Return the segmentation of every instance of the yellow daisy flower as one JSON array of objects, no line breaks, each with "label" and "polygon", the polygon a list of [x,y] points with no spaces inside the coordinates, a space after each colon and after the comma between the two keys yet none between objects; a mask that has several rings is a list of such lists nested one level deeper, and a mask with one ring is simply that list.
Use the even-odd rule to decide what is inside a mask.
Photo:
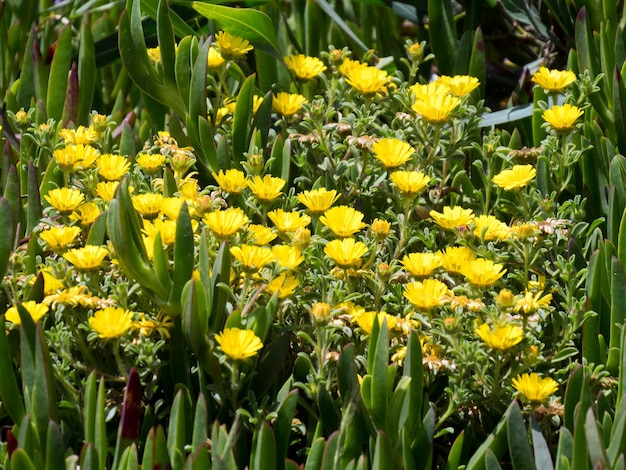
[{"label": "yellow daisy flower", "polygon": [[526,291],[524,295],[515,301],[514,310],[517,313],[521,313],[525,315],[529,315],[536,312],[541,308],[548,307],[552,300],[552,295],[550,292],[542,297],[542,292],[533,293],[532,291]]},{"label": "yellow daisy flower", "polygon": [[506,190],[518,190],[528,185],[536,176],[536,169],[531,165],[515,165],[513,168],[501,171],[499,174],[493,177],[493,182],[498,186]]},{"label": "yellow daisy flower", "polygon": [[131,327],[133,323],[132,314],[131,312],[122,308],[109,307],[104,309],[96,311],[93,316],[88,319],[89,324],[93,330],[97,332],[99,337],[105,339],[116,338],[125,334]]},{"label": "yellow daisy flower", "polygon": [[[36,323],[48,312],[49,308],[48,306],[42,303],[38,303],[35,301],[26,301],[21,304],[26,310],[30,315],[34,323]],[[5,314],[5,319],[16,325],[21,325],[21,318],[18,312],[17,307],[13,306],[8,309]]]},{"label": "yellow daisy flower", "polygon": [[439,93],[437,94],[428,95],[422,99],[416,100],[412,106],[412,108],[417,114],[421,115],[424,120],[433,125],[441,125],[449,121],[452,116],[452,112],[457,108],[461,101],[458,97],[448,94]]},{"label": "yellow daisy flower", "polygon": [[385,239],[389,234],[391,230],[391,224],[389,221],[383,220],[376,218],[370,226],[370,229],[372,234],[376,240],[381,241]]},{"label": "yellow daisy flower", "polygon": [[97,142],[98,138],[98,133],[91,128],[85,128],[84,126],[80,126],[75,129],[61,129],[59,132],[59,136],[63,139],[66,144],[89,144]]},{"label": "yellow daisy flower", "polygon": [[154,240],[157,234],[160,233],[163,247],[173,246],[176,238],[176,220],[167,220],[155,219],[154,221],[144,220],[142,233],[147,237]]},{"label": "yellow daisy flower", "polygon": [[374,321],[377,320],[380,327],[386,319],[387,321],[388,330],[391,330],[395,328],[397,322],[397,318],[384,312],[367,311],[362,313],[356,317],[356,321],[358,325],[366,334],[371,335],[374,324]]},{"label": "yellow daisy flower", "polygon": [[402,165],[411,159],[415,151],[415,149],[407,143],[395,138],[384,138],[380,139],[372,145],[372,150],[375,157],[387,168],[394,168]]},{"label": "yellow daisy flower", "polygon": [[163,196],[158,193],[145,193],[136,195],[131,198],[133,206],[138,213],[147,219],[152,219],[158,216],[161,211],[161,208],[163,200]]},{"label": "yellow daisy flower", "polygon": [[271,202],[280,196],[282,189],[285,185],[286,181],[280,178],[269,175],[265,175],[264,177],[256,176],[251,180],[248,181],[248,186],[254,195],[260,202],[265,203]]},{"label": "yellow daisy flower", "polygon": [[80,144],[75,145],[68,145],[61,149],[55,150],[53,155],[59,167],[63,171],[76,171],[76,170],[89,168],[95,161],[100,152],[96,149],[88,145]]},{"label": "yellow daisy flower", "polygon": [[225,192],[235,194],[240,193],[247,185],[247,180],[244,172],[236,169],[230,169],[225,171],[220,170],[218,174],[212,172],[212,175],[221,189]]},{"label": "yellow daisy flower", "polygon": [[277,291],[279,299],[283,299],[291,296],[299,285],[298,279],[286,273],[283,273],[274,279],[266,285],[266,292],[271,295],[274,295]]},{"label": "yellow daisy flower", "polygon": [[278,263],[282,269],[290,270],[294,270],[304,261],[304,257],[300,249],[296,247],[287,245],[276,245],[272,247],[272,252]]},{"label": "yellow daisy flower", "polygon": [[502,265],[487,259],[479,258],[470,261],[462,267],[461,272],[471,284],[481,287],[487,287],[492,285],[500,279],[506,272]]},{"label": "yellow daisy flower", "polygon": [[106,182],[99,182],[96,186],[96,193],[98,197],[107,202],[109,202],[115,197],[115,193],[119,184],[119,181],[108,181]]},{"label": "yellow daisy flower", "polygon": [[164,164],[165,164],[166,158],[163,154],[152,154],[140,153],[136,158],[136,162],[140,167],[144,171],[149,174],[154,174],[160,171]]},{"label": "yellow daisy flower", "polygon": [[558,93],[563,91],[573,83],[576,79],[574,72],[568,70],[564,71],[556,70],[551,70],[546,67],[542,66],[539,71],[534,73],[531,80],[545,89],[549,93]]},{"label": "yellow daisy flower", "polygon": [[463,97],[469,94],[477,88],[480,84],[479,80],[475,77],[464,75],[447,76],[443,75],[438,78],[437,82],[444,84],[449,90],[449,92],[458,97]]},{"label": "yellow daisy flower", "polygon": [[357,267],[360,267],[362,256],[366,254],[368,250],[366,245],[360,241],[358,242],[353,238],[345,238],[340,240],[333,240],[326,245],[323,252],[332,259],[339,268],[346,269]]},{"label": "yellow daisy flower", "polygon": [[40,233],[39,238],[45,242],[51,250],[56,251],[62,250],[75,241],[81,231],[80,227],[73,226],[69,227],[65,226],[61,226],[57,227],[53,227]]},{"label": "yellow daisy flower", "polygon": [[108,253],[107,249],[101,246],[87,245],[84,247],[69,250],[61,256],[71,263],[74,267],[80,271],[93,271],[98,269],[103,264],[104,260]]},{"label": "yellow daisy flower", "polygon": [[274,224],[277,230],[284,233],[290,233],[294,232],[300,228],[303,228],[309,225],[311,221],[310,217],[297,211],[286,212],[282,209],[277,209],[267,213],[267,215]]},{"label": "yellow daisy flower", "polygon": [[503,222],[499,220],[494,216],[490,215],[480,215],[482,216],[475,217],[473,221],[474,227],[473,234],[483,240],[487,241],[496,240],[501,241],[510,237],[509,227]]},{"label": "yellow daisy flower", "polygon": [[426,188],[431,179],[430,177],[419,171],[396,171],[390,174],[391,180],[402,194],[408,197],[413,196],[420,192],[425,188]]},{"label": "yellow daisy flower", "polygon": [[270,248],[253,245],[241,244],[243,245],[231,247],[230,250],[231,255],[241,264],[243,270],[249,273],[253,273],[258,271],[274,260],[274,256]]},{"label": "yellow daisy flower", "polygon": [[98,157],[97,162],[98,172],[102,177],[108,181],[118,181],[130,170],[130,163],[126,157],[118,155],[108,154],[103,154]]},{"label": "yellow daisy flower", "polygon": [[330,208],[338,199],[339,195],[336,190],[327,190],[325,187],[312,190],[306,190],[296,196],[296,197],[308,210],[310,212],[315,215],[320,215]]},{"label": "yellow daisy flower", "polygon": [[358,66],[348,71],[345,76],[345,79],[347,83],[360,93],[366,96],[372,96],[378,93],[386,93],[390,78],[386,71],[369,66]]},{"label": "yellow daisy flower", "polygon": [[299,94],[292,94],[284,92],[281,92],[273,96],[272,107],[274,111],[284,116],[291,116],[297,113],[301,110],[303,104],[307,102],[306,98]]},{"label": "yellow daisy flower", "polygon": [[351,73],[354,69],[359,68],[364,68],[368,67],[368,65],[357,60],[353,60],[348,58],[344,58],[342,63],[338,69],[341,74],[345,77]]},{"label": "yellow daisy flower", "polygon": [[77,209],[84,202],[85,198],[84,194],[80,190],[64,187],[51,190],[43,198],[54,208],[63,214],[68,214]]},{"label": "yellow daisy flower", "polygon": [[204,215],[203,220],[209,229],[220,239],[224,239],[238,232],[249,220],[241,208],[227,208],[229,209],[214,211]]},{"label": "yellow daisy flower", "polygon": [[545,401],[558,390],[558,383],[551,378],[542,378],[538,373],[527,373],[519,375],[512,380],[513,386],[518,392],[528,400],[534,403],[540,403]]},{"label": "yellow daisy flower", "polygon": [[303,81],[311,80],[326,70],[326,66],[324,64],[319,58],[307,56],[303,54],[288,56],[284,58],[286,66],[294,73],[298,80]]},{"label": "yellow daisy flower", "polygon": [[224,59],[229,60],[238,59],[244,56],[253,49],[253,47],[248,40],[234,36],[224,30],[216,34],[215,39],[215,43],[222,55]]},{"label": "yellow daisy flower", "polygon": [[220,347],[221,351],[233,361],[239,361],[248,359],[257,355],[259,350],[263,348],[263,344],[260,338],[251,330],[235,328],[227,328],[215,336],[216,341]]},{"label": "yellow daisy flower", "polygon": [[429,214],[436,224],[445,229],[452,229],[471,224],[474,218],[474,212],[470,209],[465,209],[459,206],[451,207],[445,206],[442,213],[432,210],[431,210]]},{"label": "yellow daisy flower", "polygon": [[182,197],[170,197],[168,198],[163,198],[161,205],[161,212],[167,219],[172,220],[177,220],[184,201]]},{"label": "yellow daisy flower", "polygon": [[71,219],[76,221],[80,221],[81,225],[86,226],[91,225],[98,217],[102,212],[95,202],[88,202],[79,206],[76,212],[73,212],[70,217]]},{"label": "yellow daisy flower", "polygon": [[349,237],[356,233],[366,226],[362,221],[364,214],[351,207],[341,205],[328,209],[319,220],[337,236],[342,238]]},{"label": "yellow daisy flower", "polygon": [[435,307],[440,306],[446,303],[446,295],[449,291],[447,285],[440,281],[433,279],[426,279],[423,281],[414,281],[405,285],[404,297],[416,308],[424,310],[429,310]]},{"label": "yellow daisy flower", "polygon": [[222,55],[217,48],[210,47],[208,53],[207,64],[210,69],[218,69],[224,64],[226,60]]},{"label": "yellow daisy flower", "polygon": [[568,131],[573,129],[578,119],[583,115],[583,111],[579,108],[566,103],[562,106],[556,105],[544,112],[542,116],[544,119],[555,131],[562,132]]},{"label": "yellow daisy flower", "polygon": [[476,258],[476,256],[472,251],[472,250],[466,247],[447,247],[446,249],[437,253],[437,254],[440,259],[442,267],[449,273],[460,273],[465,265]]},{"label": "yellow daisy flower", "polygon": [[412,274],[413,276],[422,277],[430,275],[434,270],[441,266],[441,257],[435,253],[428,252],[424,253],[411,253],[407,255],[402,259],[402,263],[405,270]]},{"label": "yellow daisy flower", "polygon": [[248,233],[250,242],[259,245],[267,245],[277,237],[277,234],[269,227],[262,225],[254,224],[250,224],[247,228]]},{"label": "yellow daisy flower", "polygon": [[521,327],[514,325],[507,325],[496,327],[495,329],[491,329],[488,324],[484,323],[474,330],[475,332],[485,343],[490,348],[503,351],[516,345],[522,341],[524,337],[524,333]]}]

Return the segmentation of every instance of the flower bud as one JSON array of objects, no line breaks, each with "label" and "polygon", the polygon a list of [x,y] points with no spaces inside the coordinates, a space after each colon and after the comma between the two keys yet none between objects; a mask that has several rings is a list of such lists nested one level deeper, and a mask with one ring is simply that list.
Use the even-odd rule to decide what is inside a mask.
[{"label": "flower bud", "polygon": [[311,315],[314,322],[325,322],[330,315],[330,305],[326,303],[322,302],[316,302],[312,307],[311,311]]},{"label": "flower bud", "polygon": [[300,227],[293,234],[293,238],[292,240],[295,246],[302,251],[307,248],[310,243],[311,239],[311,233],[309,229]]}]

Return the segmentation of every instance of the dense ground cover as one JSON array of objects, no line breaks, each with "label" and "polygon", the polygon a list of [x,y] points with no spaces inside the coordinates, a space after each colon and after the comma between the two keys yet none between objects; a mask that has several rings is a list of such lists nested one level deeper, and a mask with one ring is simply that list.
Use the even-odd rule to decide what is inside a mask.
[{"label": "dense ground cover", "polygon": [[[624,138],[623,25],[608,20],[617,16],[608,4],[603,11],[582,8],[574,12],[575,42],[546,41],[570,52],[562,68],[529,65],[510,97],[510,105],[531,94],[528,106],[492,113],[485,105],[489,54],[480,27],[456,40],[454,7],[471,17],[472,7],[446,2],[428,2],[429,24],[409,38],[387,59],[357,52],[363,39],[330,14],[346,37],[330,36],[338,42],[302,55],[280,32],[297,30],[298,9],[281,23],[269,12],[199,4],[196,32],[163,2],[151,8],[136,1],[114,22],[84,20],[79,32],[53,25],[40,39],[59,38],[47,64],[34,38],[19,61],[3,52],[2,174],[0,268],[3,278],[0,347],[2,418],[7,430],[0,451],[6,468],[167,468],[381,468],[534,468],[624,467],[626,404],[624,400],[625,230]],[[108,28],[118,33],[121,62],[96,67],[96,44],[106,44]],[[554,19],[554,8],[516,16],[517,21]],[[153,16],[158,43],[147,48],[150,24],[142,20],[141,7]],[[23,25],[7,29],[12,6],[3,15],[3,38],[17,38]]]}]

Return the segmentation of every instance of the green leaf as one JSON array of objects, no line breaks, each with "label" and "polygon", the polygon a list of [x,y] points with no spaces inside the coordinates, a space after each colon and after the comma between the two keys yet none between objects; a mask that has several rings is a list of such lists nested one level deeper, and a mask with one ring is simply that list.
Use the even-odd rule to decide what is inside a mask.
[{"label": "green leaf", "polygon": [[[0,397],[5,408],[9,416],[14,423],[20,423],[24,417],[25,413],[24,405],[18,388],[12,354],[10,353],[8,339],[5,333],[0,336],[0,377],[3,377],[0,381]],[[0,315],[0,331],[6,331],[5,320],[4,315]],[[0,198],[0,217],[4,211],[1,204],[2,198]]]},{"label": "green leaf", "polygon": [[454,75],[454,68],[457,58],[458,43],[454,18],[453,15],[451,0],[428,0],[428,11],[430,44],[436,59],[439,73],[447,75]]},{"label": "green leaf", "polygon": [[250,468],[253,470],[263,470],[271,468],[276,468],[277,461],[276,444],[274,433],[268,423],[264,421],[254,433],[252,445],[252,451],[250,459]]},{"label": "green leaf", "polygon": [[460,465],[461,460],[463,453],[463,447],[464,441],[465,431],[461,431],[455,440],[452,446],[448,455],[447,464],[447,468],[450,470],[457,470]]},{"label": "green leaf", "polygon": [[336,431],[330,435],[325,445],[321,467],[320,466],[321,470],[335,470],[336,457],[338,449],[338,436],[339,432]]},{"label": "green leaf", "polygon": [[48,424],[46,443],[46,455],[45,470],[61,470],[65,468],[65,452],[61,430],[57,424],[53,421]]},{"label": "green leaf", "polygon": [[162,68],[165,80],[173,84],[176,83],[175,69],[176,53],[176,45],[174,33],[170,16],[170,10],[167,0],[159,0],[157,10],[157,34]]},{"label": "green leaf", "polygon": [[335,10],[332,5],[325,0],[314,0],[320,7],[333,21],[343,32],[347,36],[354,42],[354,45],[358,47],[362,53],[367,52],[369,48],[353,31],[345,22],[339,14]]},{"label": "green leaf", "polygon": [[312,444],[306,459],[304,470],[320,470],[321,468],[324,454],[326,443],[325,439],[322,437],[318,437]]},{"label": "green leaf", "polygon": [[606,369],[614,376],[618,375],[621,357],[620,356],[621,330],[626,320],[626,277],[624,274],[624,269],[617,257],[613,256],[611,260],[611,303],[610,326],[609,353],[608,359],[606,365]]},{"label": "green leaf", "polygon": [[185,451],[184,448],[187,441],[188,430],[187,430],[191,405],[190,401],[189,392],[182,386],[175,395],[171,410],[169,422],[167,441],[167,447],[170,457],[170,462],[173,468],[177,468],[175,464],[175,454],[178,452],[184,455]]},{"label": "green leaf", "polygon": [[62,116],[66,97],[66,93],[68,86],[68,81],[73,53],[72,48],[72,29],[69,24],[63,28],[60,35],[51,65],[49,83],[46,102],[46,110],[48,118],[52,118],[56,121],[60,121]]},{"label": "green leaf", "polygon": [[28,161],[28,176],[27,189],[28,193],[27,214],[26,220],[27,224],[27,228],[26,229],[27,233],[31,233],[38,224],[41,218],[42,214],[41,200],[39,192],[38,177],[37,171],[32,161]]},{"label": "green leaf", "polygon": [[34,24],[31,33],[27,35],[27,41],[25,45],[22,63],[20,69],[20,78],[16,96],[17,104],[20,108],[29,109],[32,105],[31,100],[41,98],[38,94],[36,80],[38,63],[37,59],[40,59],[41,54],[38,45],[33,42],[38,36]]},{"label": "green leaf", "polygon": [[0,226],[6,228],[0,231],[0,278],[3,278],[7,271],[9,262],[13,249],[13,219],[9,202],[4,196],[0,196]]},{"label": "green leaf", "polygon": [[487,437],[470,459],[465,470],[475,470],[487,468],[487,460],[493,457],[497,464],[497,459],[503,456],[507,450],[508,444],[507,430],[508,430],[507,422],[510,414],[513,407],[518,407],[517,403],[513,401],[496,427]]},{"label": "green leaf", "polygon": [[194,267],[195,247],[193,236],[193,230],[187,204],[184,202],[179,212],[176,227],[176,238],[174,246],[174,261],[173,284],[169,299],[169,303],[171,310],[180,312],[181,293],[184,286],[192,277]]},{"label": "green leaf", "polygon": [[96,82],[96,65],[94,41],[89,22],[87,20],[87,16],[81,23],[78,59],[78,76],[79,90],[78,111],[77,118],[79,123],[86,123],[92,108]]},{"label": "green leaf", "polygon": [[197,397],[192,436],[192,449],[196,449],[207,442],[208,436],[208,414],[207,403],[203,393],[200,393]]},{"label": "green leaf", "polygon": [[105,244],[106,226],[107,214],[105,210],[98,216],[92,225],[87,236],[86,245],[95,245],[97,246]]},{"label": "green leaf", "polygon": [[281,464],[286,459],[289,448],[292,422],[298,400],[298,390],[293,390],[283,399],[278,410],[278,414],[274,426],[276,441],[276,461],[278,466],[283,465]]},{"label": "green leaf", "polygon": [[[570,431],[565,427],[561,427],[559,431],[559,438],[556,459],[556,470],[569,470],[571,467],[571,463],[573,459],[573,437]],[[567,461],[568,465],[564,465]]]},{"label": "green leaf", "polygon": [[379,430],[377,434],[372,462],[372,469],[382,470],[389,467],[394,459],[394,452],[392,444],[388,436],[384,432]]},{"label": "green leaf", "polygon": [[245,158],[243,154],[248,150],[250,139],[250,127],[252,115],[252,109],[254,92],[255,74],[251,74],[244,82],[239,92],[237,99],[233,118],[232,135],[232,142],[234,161],[234,168],[241,168],[241,163]]},{"label": "green leaf", "polygon": [[23,449],[19,448],[14,451],[10,458],[11,466],[12,470],[36,470],[36,467],[33,462],[30,458],[28,453]]},{"label": "green leaf", "polygon": [[248,40],[256,47],[268,46],[266,51],[272,54],[280,61],[283,59],[275,32],[276,30],[269,17],[265,14],[257,10],[245,8],[234,8],[195,1],[191,3],[194,9],[207,18],[216,22],[221,29],[235,36]]},{"label": "green leaf", "polygon": [[590,408],[586,411],[584,428],[585,432],[587,449],[589,453],[589,457],[593,468],[611,468],[605,451],[605,447],[598,429],[596,419],[593,410]]},{"label": "green leaf", "polygon": [[519,406],[515,400],[509,409],[510,411],[507,422],[507,435],[509,451],[514,470],[534,470],[535,468],[533,455],[529,444],[526,429]]}]

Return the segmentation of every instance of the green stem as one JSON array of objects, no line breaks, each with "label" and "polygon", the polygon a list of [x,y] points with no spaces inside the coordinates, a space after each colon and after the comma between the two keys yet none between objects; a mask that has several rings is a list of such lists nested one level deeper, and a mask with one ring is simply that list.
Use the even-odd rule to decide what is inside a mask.
[{"label": "green stem", "polygon": [[89,348],[84,341],[82,336],[77,329],[71,317],[67,312],[65,308],[61,309],[63,318],[65,322],[69,327],[75,340],[78,347],[83,355],[92,367],[96,368],[97,363]]},{"label": "green stem", "polygon": [[397,260],[400,255],[405,243],[406,243],[407,231],[411,209],[411,205],[412,199],[406,198],[404,202],[404,217],[401,225],[401,229],[400,238],[393,257],[393,258]]},{"label": "green stem", "polygon": [[118,368],[126,381],[128,378],[128,374],[127,374],[125,366],[120,355],[120,343],[121,341],[118,337],[113,345],[114,355],[116,362]]}]

